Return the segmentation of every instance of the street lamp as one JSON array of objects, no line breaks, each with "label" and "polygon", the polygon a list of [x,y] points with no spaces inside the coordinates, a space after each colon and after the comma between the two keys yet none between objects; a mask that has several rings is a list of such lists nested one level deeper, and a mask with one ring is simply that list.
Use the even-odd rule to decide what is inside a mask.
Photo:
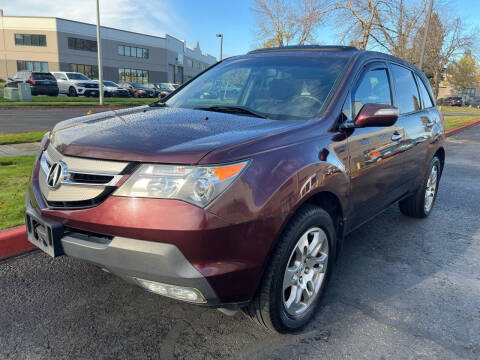
[{"label": "street lamp", "polygon": [[98,65],[99,87],[99,103],[100,105],[104,105],[103,93],[103,75],[102,66],[101,45],[100,24],[99,2],[99,0],[97,0],[96,3],[97,26],[96,30],[97,40]]},{"label": "street lamp", "polygon": [[215,35],[217,36],[216,37],[220,38],[220,61],[222,60],[223,56],[222,52],[223,48],[223,34],[219,33]]}]

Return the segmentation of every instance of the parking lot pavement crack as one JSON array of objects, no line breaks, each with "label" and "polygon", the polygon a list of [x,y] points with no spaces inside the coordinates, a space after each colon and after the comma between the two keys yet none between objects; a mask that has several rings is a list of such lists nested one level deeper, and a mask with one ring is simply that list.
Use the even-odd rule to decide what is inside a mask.
[{"label": "parking lot pavement crack", "polygon": [[357,299],[348,299],[344,297],[338,300],[339,302],[346,306],[351,307],[359,311],[366,316],[379,323],[410,335],[416,338],[422,338],[434,343],[446,351],[454,352],[460,359],[470,359],[475,348],[468,344],[459,345],[459,344],[451,341],[451,339],[439,338],[439,335],[432,333],[420,328],[408,325],[401,321],[391,319],[385,316],[368,305]]}]

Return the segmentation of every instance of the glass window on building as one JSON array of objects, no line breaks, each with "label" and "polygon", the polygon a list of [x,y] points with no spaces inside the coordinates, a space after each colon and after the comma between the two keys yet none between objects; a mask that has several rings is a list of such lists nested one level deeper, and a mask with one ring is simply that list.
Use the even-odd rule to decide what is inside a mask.
[{"label": "glass window on building", "polygon": [[17,60],[17,71],[25,70],[32,71],[44,72],[48,72],[48,62],[35,61],[31,61]]},{"label": "glass window on building", "polygon": [[15,34],[14,39],[15,37],[15,45],[28,46],[46,46],[46,35],[36,34]]},{"label": "glass window on building", "polygon": [[194,68],[192,67],[194,67],[194,63],[191,59],[187,58],[186,61],[187,68],[188,67]]},{"label": "glass window on building", "polygon": [[183,59],[183,55],[182,53],[178,53],[177,56],[177,64],[178,64],[182,65],[184,60]]},{"label": "glass window on building", "polygon": [[118,45],[117,48],[117,54],[121,56],[127,56],[132,57],[143,58],[148,59],[149,55],[148,49],[142,48],[133,47],[124,45]]},{"label": "glass window on building", "polygon": [[69,64],[70,70],[72,72],[78,72],[83,74],[91,79],[98,79],[98,67],[97,65],[79,64]]},{"label": "glass window on building", "polygon": [[120,68],[119,71],[119,82],[134,82],[142,84],[144,84],[148,83],[149,75],[147,70],[135,69]]},{"label": "glass window on building", "polygon": [[95,40],[91,40],[78,38],[69,37],[68,40],[68,48],[71,49],[76,50],[87,51],[96,52],[97,50],[97,43]]}]

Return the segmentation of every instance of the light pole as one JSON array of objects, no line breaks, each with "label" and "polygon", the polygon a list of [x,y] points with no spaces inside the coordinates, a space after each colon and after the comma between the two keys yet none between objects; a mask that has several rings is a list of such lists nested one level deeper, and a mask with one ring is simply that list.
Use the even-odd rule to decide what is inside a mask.
[{"label": "light pole", "polygon": [[220,58],[219,60],[221,61],[223,57],[222,50],[223,52],[223,34],[219,33],[220,34],[216,34],[216,37],[220,38]]},{"label": "light pole", "polygon": [[100,24],[99,2],[99,0],[96,0],[96,8],[97,26],[96,31],[97,39],[97,43],[98,65],[99,87],[99,103],[100,105],[104,105],[103,83],[102,59],[101,50],[101,45]]},{"label": "light pole", "polygon": [[429,29],[432,12],[433,4],[433,0],[430,0],[430,3],[427,18],[425,29],[424,39],[423,40],[420,58],[419,63],[419,69],[422,70],[424,59],[426,47],[426,45]]}]

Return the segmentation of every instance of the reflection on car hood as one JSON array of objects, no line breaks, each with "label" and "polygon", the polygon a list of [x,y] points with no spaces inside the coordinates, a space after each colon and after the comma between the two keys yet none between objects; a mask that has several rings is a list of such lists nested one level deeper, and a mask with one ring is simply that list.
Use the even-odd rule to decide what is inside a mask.
[{"label": "reflection on car hood", "polygon": [[52,143],[64,155],[130,161],[194,164],[212,150],[246,142],[258,137],[270,135],[287,128],[298,121],[283,121],[264,119],[247,116],[179,108],[159,108],[144,106],[116,111],[112,111],[75,118],[58,123],[52,132]]}]

